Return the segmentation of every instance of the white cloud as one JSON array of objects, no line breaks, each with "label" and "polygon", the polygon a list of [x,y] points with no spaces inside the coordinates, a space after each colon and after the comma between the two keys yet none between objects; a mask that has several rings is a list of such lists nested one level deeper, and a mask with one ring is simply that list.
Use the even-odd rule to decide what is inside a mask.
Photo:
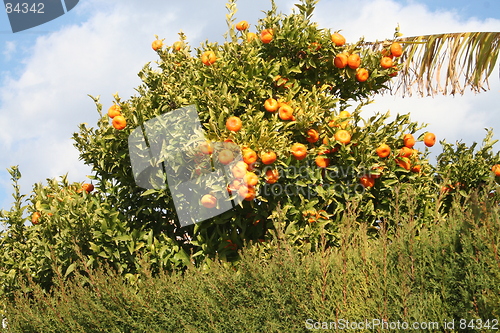
[{"label": "white cloud", "polygon": [[10,61],[12,58],[13,53],[16,51],[16,43],[12,41],[7,41],[5,44],[5,48],[3,52],[3,53],[5,57],[5,61]]},{"label": "white cloud", "polygon": [[[205,39],[221,41],[225,30],[226,0],[211,1],[211,5],[196,0],[186,0],[181,2],[133,1],[92,0],[80,3],[68,15],[78,15],[89,18],[77,24],[62,27],[59,31],[39,37],[29,49],[27,57],[20,60],[25,66],[18,77],[8,72],[4,77],[0,91],[0,170],[19,163],[23,178],[23,192],[29,191],[33,183],[68,173],[70,180],[81,181],[91,172],[79,160],[70,138],[80,122],[95,124],[98,115],[88,94],[100,95],[105,108],[111,103],[113,93],[118,92],[126,100],[140,83],[137,74],[144,64],[158,58],[150,46],[155,34],[171,45],[177,39],[180,28],[185,32],[191,45],[196,47]],[[342,29],[345,36],[352,41],[363,35],[369,40],[391,38],[398,23],[406,36],[435,33],[461,31],[500,31],[500,20],[462,20],[454,13],[443,12],[433,13],[417,3],[404,6],[390,0],[360,1],[356,3],[323,0],[319,3],[315,17],[322,27],[329,27],[333,30]],[[452,137],[469,136],[473,133],[484,134],[478,128],[490,124],[500,125],[500,119],[491,110],[499,103],[497,83],[489,93],[476,96],[469,93],[466,97],[425,99],[414,98],[401,100],[386,96],[380,98],[374,106],[403,113],[412,112],[414,119],[430,123],[435,132]],[[254,24],[263,16],[262,10],[270,10],[269,0],[239,0],[237,20],[245,19]],[[296,1],[277,1],[280,11],[288,14]],[[17,43],[6,44],[5,57],[15,54]],[[8,187],[4,191],[12,192],[4,177],[0,182]],[[10,199],[0,205],[8,208]],[[492,82],[499,82],[494,74]]]}]

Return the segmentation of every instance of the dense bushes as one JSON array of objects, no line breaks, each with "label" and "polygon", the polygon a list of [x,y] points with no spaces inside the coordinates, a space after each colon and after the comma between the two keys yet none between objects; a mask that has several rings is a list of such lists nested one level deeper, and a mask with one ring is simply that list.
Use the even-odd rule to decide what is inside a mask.
[{"label": "dense bushes", "polygon": [[[145,260],[139,281],[133,285],[109,268],[88,269],[81,261],[82,273],[66,281],[60,275],[50,295],[35,284],[26,285],[28,293],[19,292],[7,305],[10,332],[227,332],[303,332],[315,322],[334,322],[341,319],[358,322],[375,319],[385,319],[389,322],[427,323],[438,322],[440,331],[444,331],[442,322],[455,320],[455,330],[459,328],[460,320],[482,319],[484,323],[500,317],[500,258],[497,251],[500,246],[500,215],[497,205],[484,204],[484,198],[471,195],[463,207],[456,196],[448,217],[423,228],[412,214],[397,215],[398,225],[392,233],[385,230],[382,224],[375,239],[369,239],[365,224],[356,223],[356,212],[360,210],[354,204],[342,220],[339,247],[301,254],[279,236],[273,247],[249,247],[242,251],[242,259],[236,264],[207,260],[201,268],[191,267],[183,273],[162,271],[158,276],[152,276]],[[402,193],[399,201],[411,206],[414,201],[411,193]]]}]

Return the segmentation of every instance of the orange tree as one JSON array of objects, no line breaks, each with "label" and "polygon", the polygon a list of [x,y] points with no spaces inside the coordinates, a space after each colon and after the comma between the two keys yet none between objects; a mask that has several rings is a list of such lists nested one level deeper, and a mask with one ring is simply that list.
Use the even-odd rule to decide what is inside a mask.
[{"label": "orange tree", "polygon": [[[381,221],[387,226],[398,223],[398,214],[414,214],[422,224],[436,219],[436,212],[446,212],[448,196],[454,191],[464,197],[480,185],[490,191],[492,175],[500,176],[500,157],[491,153],[490,135],[478,158],[472,157],[474,148],[446,145],[436,168],[429,164],[427,149],[414,149],[423,143],[430,147],[435,140],[407,115],[378,114],[365,119],[360,114],[374,95],[387,89],[393,79],[407,72],[408,49],[415,55],[414,43],[348,41],[338,32],[319,28],[311,19],[316,1],[304,0],[290,16],[279,14],[275,5],[254,27],[246,22],[235,23],[235,2],[228,3],[228,31],[224,44],[205,42],[198,48],[192,48],[184,35],[170,48],[157,38],[152,46],[159,56],[156,69],[147,64],[140,73],[143,84],[137,88],[137,95],[125,101],[116,94],[114,104],[105,108],[94,98],[100,117],[95,128],[82,124],[74,139],[82,160],[92,167],[94,188],[64,181],[35,185],[28,207],[22,206],[23,197],[18,193],[13,209],[0,215],[7,228],[2,234],[0,275],[7,289],[16,285],[20,272],[49,287],[54,274],[69,275],[76,267],[74,263],[82,255],[90,267],[104,260],[134,281],[142,258],[149,261],[154,269],[181,267],[215,256],[230,260],[237,259],[237,250],[247,243],[263,243],[266,247],[279,230],[298,248],[315,250],[321,244],[336,246],[339,221],[352,207],[356,207],[357,220],[375,229]],[[203,175],[209,177],[205,186],[193,188],[188,207],[214,217],[186,226],[181,226],[175,205],[176,195],[161,172],[155,176],[159,186],[145,189],[137,185],[131,161],[130,135],[180,108],[195,105],[205,138],[181,148],[185,164],[171,166],[192,181]],[[228,186],[221,186],[208,175],[217,165],[229,168]],[[154,162],[160,165],[175,164],[179,152],[171,150],[173,156],[164,153]],[[240,201],[238,205],[219,214],[211,214],[224,205],[229,194]],[[178,143],[186,133],[178,132],[171,138]],[[398,200],[404,192],[410,193],[412,201]],[[26,209],[34,225],[26,225]],[[14,182],[21,176],[13,169]]]},{"label": "orange tree", "polygon": [[[96,128],[81,127],[74,137],[82,159],[94,169],[97,190],[103,192],[131,229],[142,228],[153,231],[154,237],[165,234],[175,241],[177,247],[192,255],[193,259],[216,255],[231,259],[245,242],[265,240],[273,234],[277,221],[283,228],[288,238],[300,247],[316,248],[321,238],[331,245],[336,242],[337,224],[351,202],[356,202],[360,208],[360,220],[370,225],[391,215],[391,203],[398,190],[411,186],[419,199],[416,205],[424,210],[426,202],[439,192],[432,179],[433,171],[426,158],[427,152],[408,148],[409,154],[399,153],[404,144],[404,135],[418,132],[423,126],[411,121],[407,115],[399,115],[389,122],[389,114],[380,114],[364,120],[359,113],[374,94],[383,90],[400,68],[399,61],[401,45],[389,41],[373,46],[362,41],[348,42],[337,32],[319,28],[311,19],[315,1],[303,1],[291,15],[279,14],[275,6],[252,28],[242,23],[234,24],[235,3],[229,2],[228,31],[224,44],[205,42],[198,48],[192,49],[183,33],[173,47],[155,47],[159,57],[157,70],[148,65],[139,73],[143,83],[137,90],[139,95],[125,101],[115,95],[115,102],[126,121],[125,129],[113,127],[96,98],[101,117]],[[224,213],[199,223],[181,228],[177,220],[172,194],[168,188],[144,190],[136,185],[131,166],[127,141],[130,133],[150,120],[189,105],[195,105],[207,139],[210,143],[231,142],[243,149],[243,172],[234,171],[236,161],[226,160],[236,178],[226,189],[216,185],[200,190],[193,205],[202,205],[207,209],[215,209],[227,190],[244,198],[241,204]],[[384,144],[391,150],[388,156],[377,154],[377,149]],[[195,175],[201,172],[193,162],[189,173]],[[300,155],[294,151],[302,143]],[[242,180],[252,179],[252,185]]]}]

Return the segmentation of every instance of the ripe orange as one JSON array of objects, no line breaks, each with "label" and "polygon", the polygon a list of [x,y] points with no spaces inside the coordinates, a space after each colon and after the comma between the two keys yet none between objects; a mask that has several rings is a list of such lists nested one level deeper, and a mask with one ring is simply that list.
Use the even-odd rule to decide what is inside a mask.
[{"label": "ripe orange", "polygon": [[181,41],[178,41],[174,42],[174,43],[172,47],[174,51],[178,51],[182,48],[183,44]]},{"label": "ripe orange", "polygon": [[387,69],[392,67],[393,66],[393,62],[391,58],[386,56],[385,56],[381,58],[380,64],[382,68]]},{"label": "ripe orange", "polygon": [[492,172],[494,172],[495,176],[500,176],[500,164],[495,164],[492,168]]},{"label": "ripe orange", "polygon": [[406,146],[405,146],[403,147],[402,147],[399,153],[399,156],[408,158],[409,157],[412,155],[413,151],[414,150]]},{"label": "ripe orange", "polygon": [[226,122],[226,128],[230,131],[236,132],[240,130],[242,127],[242,122],[240,118],[235,116],[232,116],[228,118]]},{"label": "ripe orange", "polygon": [[349,118],[351,115],[348,111],[344,110],[340,112],[338,116],[340,118]]},{"label": "ripe orange", "polygon": [[87,193],[91,193],[94,189],[94,185],[89,183],[85,183],[82,185],[82,189],[86,191]]},{"label": "ripe orange", "polygon": [[264,103],[264,108],[269,112],[274,112],[279,109],[279,105],[278,101],[273,98],[268,98]]},{"label": "ripe orange", "polygon": [[409,148],[413,148],[413,147],[415,144],[415,140],[412,134],[408,133],[409,134],[405,134],[403,138],[404,142],[404,146],[408,147]]},{"label": "ripe orange", "polygon": [[123,116],[119,115],[113,118],[112,123],[113,127],[118,130],[123,130],[126,126],[126,120]]},{"label": "ripe orange", "polygon": [[330,162],[329,158],[321,155],[320,155],[316,157],[315,160],[316,165],[321,168],[325,168],[329,166]]},{"label": "ripe orange", "polygon": [[200,144],[199,148],[202,154],[207,155],[209,155],[213,153],[213,146],[211,142],[205,142],[201,144]]},{"label": "ripe orange", "polygon": [[420,173],[421,169],[421,165],[416,165],[412,167],[411,170],[411,171],[416,173]]},{"label": "ripe orange", "polygon": [[386,144],[381,144],[376,150],[377,155],[381,158],[384,158],[390,155],[391,150],[390,147]]},{"label": "ripe orange", "polygon": [[346,41],[344,37],[340,34],[339,33],[335,33],[331,35],[331,40],[336,46],[340,46],[344,45]]},{"label": "ripe orange", "polygon": [[293,108],[290,106],[286,104],[283,104],[279,109],[279,117],[283,120],[292,120],[294,119],[293,112]]},{"label": "ripe orange", "polygon": [[119,105],[115,104],[114,104],[108,109],[108,113],[107,113],[110,118],[115,118],[113,117],[117,116],[121,115],[121,107]]},{"label": "ripe orange", "polygon": [[361,60],[359,55],[357,54],[350,54],[347,60],[347,64],[351,69],[355,69],[359,67],[361,63]]},{"label": "ripe orange", "polygon": [[394,42],[390,47],[391,54],[395,57],[397,57],[401,56],[403,52],[402,47],[398,42]]},{"label": "ripe orange", "polygon": [[41,216],[42,215],[38,212],[34,212],[32,215],[32,219],[31,220],[32,224],[36,225],[37,224],[39,223],[39,219]]},{"label": "ripe orange", "polygon": [[242,179],[245,175],[247,171],[248,167],[248,165],[242,161],[240,161],[236,163],[236,164],[232,169],[233,176],[238,179]]},{"label": "ripe orange", "polygon": [[356,72],[356,80],[360,82],[364,82],[368,80],[369,76],[369,71],[364,68],[358,68]]},{"label": "ripe orange", "polygon": [[202,54],[201,59],[203,64],[209,66],[216,62],[216,58],[217,60],[215,53],[212,51],[206,51]]},{"label": "ripe orange", "polygon": [[249,42],[250,42],[256,39],[257,37],[257,35],[256,34],[252,32],[248,32],[246,38],[247,36],[246,41]]},{"label": "ripe orange", "polygon": [[242,152],[243,156],[243,160],[247,165],[251,165],[255,163],[257,160],[257,153],[253,150],[249,148],[245,148]]},{"label": "ripe orange", "polygon": [[397,76],[398,73],[397,68],[396,66],[392,66],[392,70],[393,70],[389,75],[390,77],[394,77]]},{"label": "ripe orange", "polygon": [[218,159],[222,164],[226,165],[230,163],[234,160],[234,156],[233,152],[228,149],[224,149],[220,151],[218,155]]},{"label": "ripe orange", "polygon": [[335,140],[336,140],[343,144],[347,144],[350,143],[351,138],[351,134],[346,130],[339,130],[334,134]]},{"label": "ripe orange", "polygon": [[304,144],[298,143],[294,143],[291,148],[292,154],[296,160],[300,160],[304,159],[307,155],[307,148]]},{"label": "ripe orange", "polygon": [[266,183],[271,184],[272,184],[276,183],[279,178],[279,174],[278,170],[274,169],[267,169],[265,175],[266,173]]},{"label": "ripe orange", "polygon": [[163,42],[160,40],[155,40],[154,42],[153,40],[152,46],[153,50],[157,51],[159,49],[163,46]]},{"label": "ripe orange", "polygon": [[273,31],[270,29],[265,29],[261,32],[260,37],[260,38],[263,43],[267,44],[271,42],[273,38]]},{"label": "ripe orange", "polygon": [[243,185],[238,189],[238,193],[244,200],[248,201],[252,201],[256,196],[256,193],[255,188]]},{"label": "ripe orange", "polygon": [[427,147],[431,147],[435,144],[436,140],[435,134],[428,132],[424,135],[424,143]]},{"label": "ripe orange", "polygon": [[407,170],[410,170],[411,168],[411,166],[409,160],[407,158],[404,158],[400,159],[396,159],[396,161],[397,165]]},{"label": "ripe orange", "polygon": [[305,139],[310,143],[314,143],[318,141],[319,139],[319,133],[314,129],[309,129],[307,132],[308,137]]},{"label": "ripe orange", "polygon": [[216,207],[217,203],[217,200],[213,195],[209,194],[205,194],[201,199],[201,203],[204,207],[208,208],[212,208]]},{"label": "ripe orange", "polygon": [[255,173],[251,172],[247,172],[244,177],[243,179],[247,186],[253,186],[257,185],[258,181],[258,177]]},{"label": "ripe orange", "polygon": [[361,177],[360,178],[360,183],[363,187],[368,188],[373,187],[375,184],[375,179],[372,177],[365,175]]},{"label": "ripe orange", "polygon": [[230,195],[231,194],[234,192],[237,192],[242,185],[242,181],[238,179],[234,179],[231,184],[228,185],[227,189]]},{"label": "ripe orange", "polygon": [[236,29],[239,31],[247,30],[249,27],[249,23],[247,21],[243,20],[244,21],[240,21],[236,26]]},{"label": "ripe orange", "polygon": [[341,53],[334,58],[334,66],[338,68],[345,68],[347,65],[348,60],[348,56],[344,53]]},{"label": "ripe orange", "polygon": [[277,158],[276,153],[272,151],[268,151],[261,154],[261,157],[262,163],[267,165],[271,164],[275,162]]}]

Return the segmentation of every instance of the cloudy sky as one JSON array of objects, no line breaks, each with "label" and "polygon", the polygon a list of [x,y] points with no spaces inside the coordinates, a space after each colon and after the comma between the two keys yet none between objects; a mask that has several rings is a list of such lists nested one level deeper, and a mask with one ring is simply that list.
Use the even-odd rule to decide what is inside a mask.
[{"label": "cloudy sky", "polygon": [[[71,137],[82,121],[94,126],[98,118],[93,102],[87,95],[101,96],[101,101],[106,109],[112,101],[112,94],[117,92],[125,99],[134,94],[134,88],[141,84],[137,74],[146,62],[157,60],[156,53],[150,48],[156,34],[170,45],[177,40],[180,29],[186,34],[191,45],[197,46],[204,40],[222,41],[225,30],[226,0],[213,0],[209,2],[198,0],[170,1],[148,0],[81,0],[75,8],[63,16],[45,24],[16,34],[12,34],[6,12],[0,12],[0,208],[8,209],[11,205],[12,188],[7,168],[18,164],[22,175],[21,188],[23,193],[28,193],[34,183],[67,174],[71,181],[84,181],[91,172],[89,167],[80,162]],[[362,36],[367,40],[381,40],[392,37],[398,23],[404,36],[471,31],[500,31],[500,2],[496,0],[413,0],[364,0],[356,1],[320,0],[314,18],[323,27],[341,31],[349,41],[355,41]],[[403,98],[388,95],[378,98],[376,102],[364,111],[367,115],[372,112],[389,110],[393,113],[412,113],[412,119],[429,124],[428,129],[450,142],[461,140],[468,143],[482,140],[486,127],[498,128],[495,138],[500,139],[500,84],[498,67],[490,80],[490,91],[479,94],[468,93],[461,97]],[[269,0],[239,0],[237,19],[255,23],[271,5]],[[275,0],[281,12],[289,13],[296,1]],[[439,147],[434,147],[434,153],[439,153]]]}]

